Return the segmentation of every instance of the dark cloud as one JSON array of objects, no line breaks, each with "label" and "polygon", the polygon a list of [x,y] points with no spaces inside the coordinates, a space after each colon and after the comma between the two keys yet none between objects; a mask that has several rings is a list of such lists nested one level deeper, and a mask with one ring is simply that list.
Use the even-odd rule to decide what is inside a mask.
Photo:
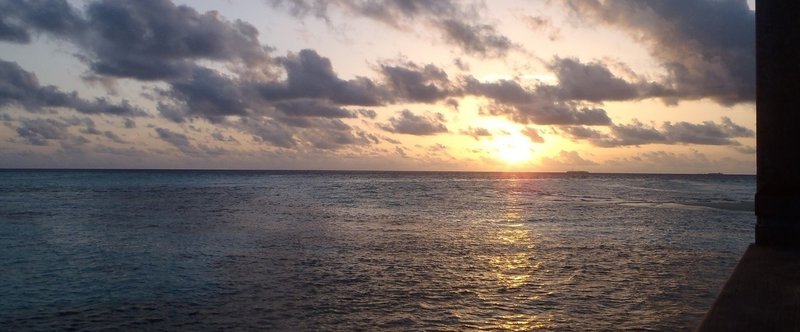
[{"label": "dark cloud", "polygon": [[16,130],[18,135],[28,143],[34,145],[43,146],[48,145],[48,141],[65,139],[71,136],[68,131],[69,124],[53,119],[24,119],[20,121],[20,125]]},{"label": "dark cloud", "polygon": [[159,138],[164,141],[176,147],[180,150],[185,152],[188,150],[193,150],[193,147],[189,139],[186,135],[169,130],[169,129],[157,127],[155,130]]},{"label": "dark cloud", "polygon": [[103,114],[125,116],[144,116],[148,114],[125,100],[119,104],[114,104],[103,98],[98,98],[93,101],[81,99],[76,92],[67,93],[60,91],[56,86],[40,86],[36,75],[21,68],[17,63],[0,60],[0,107],[12,104],[19,105],[29,111],[38,111],[44,107],[59,107],[70,108],[85,114]]},{"label": "dark cloud", "polygon": [[0,17],[0,40],[2,41],[18,43],[26,43],[30,42],[30,36],[27,31],[23,28],[19,26],[10,24]]},{"label": "dark cloud", "polygon": [[630,33],[639,41],[648,47],[652,56],[660,62],[669,75],[664,83],[673,93],[672,100],[710,98],[724,105],[755,101],[755,14],[748,7],[745,0],[660,0],[648,1],[626,0],[606,1],[588,0],[568,1],[568,7],[581,17],[622,29]]},{"label": "dark cloud", "polygon": [[443,122],[444,122],[444,117],[441,113],[422,115],[417,115],[408,110],[403,110],[394,117],[390,118],[388,124],[381,124],[380,127],[385,130],[391,132],[403,134],[418,135],[433,135],[448,132],[448,130]]},{"label": "dark cloud", "polygon": [[134,128],[136,128],[136,122],[133,120],[129,118],[127,118],[123,120],[123,125],[124,127],[129,129]]},{"label": "dark cloud", "polygon": [[199,158],[212,157],[217,157],[229,152],[223,149],[211,147],[203,144],[199,144],[195,145],[191,143],[191,139],[186,135],[164,128],[156,127],[155,130],[158,136],[158,138],[170,144],[175,147],[187,156]]},{"label": "dark cloud", "polygon": [[82,33],[85,29],[85,22],[74,8],[66,0],[29,0],[25,1],[14,0],[0,2],[0,40],[21,43],[30,43],[30,30],[49,33],[61,37]]},{"label": "dark cloud", "polygon": [[373,110],[367,109],[359,109],[358,108],[357,113],[363,117],[369,118],[370,119],[374,119],[377,117],[377,113]]},{"label": "dark cloud", "polygon": [[164,94],[179,102],[182,107],[178,107],[160,104],[158,110],[167,118],[181,122],[185,116],[201,116],[216,122],[220,121],[224,116],[235,115],[244,115],[248,113],[244,90],[241,83],[221,75],[216,70],[200,67],[195,67],[190,78],[171,82],[171,89]]},{"label": "dark cloud", "polygon": [[239,142],[237,139],[230,135],[225,136],[225,134],[219,131],[218,131],[211,133],[211,137],[215,140],[221,142],[225,142],[234,143],[238,144]]},{"label": "dark cloud", "polygon": [[203,59],[231,61],[240,61],[251,66],[269,62],[268,50],[258,42],[258,31],[251,25],[242,21],[228,22],[216,12],[199,13],[189,6],[177,6],[167,0],[147,0],[139,1],[105,0],[89,4],[86,12],[90,33],[77,42],[89,47],[91,67],[99,74],[148,80],[179,77],[190,74],[193,67],[192,60]]},{"label": "dark cloud", "polygon": [[361,145],[375,144],[379,142],[379,140],[376,136],[360,130],[354,131],[325,131],[313,130],[303,134],[305,140],[309,142],[314,148],[324,150],[335,150],[346,146]]},{"label": "dark cloud", "polygon": [[470,76],[463,78],[463,84],[465,92],[471,94],[486,97],[492,99],[496,102],[502,104],[521,104],[531,102],[534,98],[534,94],[523,87],[517,82],[512,80],[500,80],[493,82],[482,82]]},{"label": "dark cloud", "polygon": [[381,71],[386,79],[394,97],[404,100],[415,102],[432,102],[446,98],[452,94],[449,87],[450,83],[447,74],[441,69],[431,64],[421,67],[412,63],[408,63],[403,66],[397,66],[381,65]]},{"label": "dark cloud", "polygon": [[279,102],[274,104],[274,107],[283,114],[289,117],[311,117],[334,118],[353,118],[357,117],[356,113],[352,111],[338,107],[329,105],[314,99],[297,99],[299,100],[294,100]]},{"label": "dark cloud", "polygon": [[568,58],[556,58],[549,66],[557,77],[559,82],[554,89],[557,96],[560,100],[582,100],[594,102],[638,99],[641,95],[637,86],[615,76],[603,65],[599,63],[584,64],[576,59]]},{"label": "dark cloud", "polygon": [[484,109],[484,112],[493,115],[502,115],[510,117],[514,121],[525,124],[554,125],[581,125],[604,126],[611,125],[612,123],[605,110],[598,108],[577,107],[569,104],[544,102],[531,102],[531,103],[508,106],[494,104]]},{"label": "dark cloud", "polygon": [[649,126],[637,121],[627,125],[611,125],[609,134],[605,134],[582,127],[561,127],[562,131],[569,134],[573,139],[582,139],[590,141],[594,145],[602,147],[636,146],[650,144],[684,144],[740,146],[741,144],[734,138],[753,137],[754,131],[734,123],[728,118],[722,118],[721,124],[709,120],[698,124],[683,122],[664,122],[660,128]]},{"label": "dark cloud", "polygon": [[484,111],[493,115],[502,115],[510,117],[514,121],[526,124],[531,123],[545,125],[610,125],[611,121],[605,110],[600,108],[580,107],[569,101],[561,101],[548,91],[543,92],[544,88],[540,86],[535,90],[526,89],[517,82],[510,80],[499,80],[495,82],[481,82],[471,77],[465,77],[464,82],[464,91],[469,94],[483,96],[489,98],[493,101]]},{"label": "dark cloud", "polygon": [[366,17],[385,24],[399,30],[406,30],[421,23],[440,31],[444,40],[449,43],[458,46],[467,53],[484,57],[496,57],[503,56],[510,50],[514,48],[514,44],[505,36],[498,32],[494,26],[486,23],[481,19],[479,14],[481,5],[450,0],[335,0],[331,1],[313,0],[267,0],[275,7],[284,8],[294,15],[300,17],[311,15],[330,23],[330,17],[328,12],[332,6],[351,14]]},{"label": "dark cloud", "polygon": [[264,118],[251,118],[243,117],[236,125],[239,129],[252,135],[254,140],[259,143],[267,143],[278,147],[287,148],[293,148],[297,143],[294,132],[286,127],[286,126],[272,119]]},{"label": "dark cloud", "polygon": [[351,80],[343,80],[338,77],[333,70],[330,60],[317,54],[314,50],[305,49],[296,54],[290,54],[277,60],[285,69],[287,76],[286,82],[263,83],[259,89],[263,97],[268,100],[279,100],[303,98],[310,98],[327,99],[334,103],[348,105],[375,106],[381,104],[383,93],[376,84],[367,78],[361,77]]},{"label": "dark cloud", "polygon": [[[8,39],[26,42],[27,29],[43,32],[76,44],[82,51],[80,59],[88,63],[94,72],[101,75],[149,80],[170,79],[190,75],[194,67],[194,61],[203,59],[242,63],[250,67],[259,66],[270,63],[269,49],[259,44],[257,28],[240,20],[229,22],[215,11],[200,13],[188,6],[177,6],[168,0],[143,0],[139,1],[107,0],[90,2],[83,14],[63,0],[5,1],[0,8],[5,10],[0,25],[0,32]],[[16,21],[20,25],[9,25]]]}]

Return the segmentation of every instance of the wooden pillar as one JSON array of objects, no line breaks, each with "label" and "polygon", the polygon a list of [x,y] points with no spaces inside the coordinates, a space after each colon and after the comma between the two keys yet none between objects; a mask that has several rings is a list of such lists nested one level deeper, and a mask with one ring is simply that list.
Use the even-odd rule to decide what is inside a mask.
[{"label": "wooden pillar", "polygon": [[757,90],[757,179],[756,208],[757,221],[756,230],[756,245],[770,247],[800,248],[800,1],[758,0],[756,6]]}]

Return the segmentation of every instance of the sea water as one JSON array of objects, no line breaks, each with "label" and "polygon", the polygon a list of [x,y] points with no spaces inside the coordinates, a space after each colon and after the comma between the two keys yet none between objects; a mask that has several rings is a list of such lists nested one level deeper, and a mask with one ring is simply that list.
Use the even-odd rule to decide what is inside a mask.
[{"label": "sea water", "polygon": [[370,330],[572,330],[627,329],[678,330],[694,329],[753,237],[754,176],[496,173],[196,171],[60,171],[2,170],[0,174],[0,321],[3,330]]}]

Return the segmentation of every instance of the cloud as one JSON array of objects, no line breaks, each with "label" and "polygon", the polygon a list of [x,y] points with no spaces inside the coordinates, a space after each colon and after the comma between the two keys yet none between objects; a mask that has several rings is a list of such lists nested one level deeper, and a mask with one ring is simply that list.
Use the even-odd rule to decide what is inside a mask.
[{"label": "cloud", "polygon": [[48,145],[48,141],[65,139],[71,137],[68,131],[69,124],[53,119],[24,119],[16,130],[18,135],[31,145],[44,146]]},{"label": "cloud", "polygon": [[461,131],[461,134],[467,135],[472,137],[476,140],[478,140],[482,137],[490,137],[493,135],[492,134],[488,129],[479,127],[476,128],[470,127],[468,129],[464,130]]},{"label": "cloud", "polygon": [[71,34],[81,33],[85,28],[85,23],[76,10],[65,0],[36,0],[34,1],[5,1],[0,4],[0,40],[18,43],[29,43],[31,39],[30,30],[49,33],[59,36],[67,36]]},{"label": "cloud", "polygon": [[123,121],[123,125],[124,127],[129,129],[134,128],[136,128],[136,122],[133,120],[129,118],[125,118]]},{"label": "cloud", "polygon": [[614,125],[610,127],[610,132],[606,134],[584,127],[560,127],[561,131],[574,139],[587,140],[596,146],[605,147],[634,146],[653,144],[683,144],[740,146],[741,144],[734,138],[752,137],[756,134],[752,130],[734,123],[728,117],[723,117],[720,123],[707,121],[697,124],[685,122],[664,122],[660,128],[646,125],[638,121],[625,125]]},{"label": "cloud", "polygon": [[30,42],[30,36],[26,30],[22,27],[5,22],[4,18],[0,17],[0,40],[8,42],[21,43],[26,43]]},{"label": "cloud", "polygon": [[523,134],[529,138],[532,142],[537,143],[544,143],[544,139],[535,128],[525,128],[522,132]]},{"label": "cloud", "polygon": [[85,114],[102,114],[124,116],[146,116],[146,112],[124,100],[119,104],[114,104],[103,98],[98,98],[93,101],[86,100],[79,97],[76,92],[66,93],[53,86],[40,86],[36,75],[21,68],[17,63],[0,60],[0,107],[12,104],[19,105],[29,111],[36,112],[45,107],[59,107],[70,108]]},{"label": "cloud", "polygon": [[229,22],[213,11],[200,14],[189,6],[177,6],[166,0],[127,1],[119,0],[106,0],[92,3],[86,9],[87,23],[90,28],[88,34],[74,37],[80,39],[77,44],[85,45],[90,53],[89,62],[94,71],[99,74],[148,80],[180,77],[191,74],[193,66],[191,61],[199,59],[236,61],[255,66],[269,62],[268,49],[258,43],[258,29],[242,21]]},{"label": "cloud", "polygon": [[158,108],[162,115],[177,122],[182,122],[186,116],[200,116],[218,123],[224,116],[235,115],[246,115],[248,111],[248,105],[245,99],[245,86],[231,78],[225,77],[214,70],[201,67],[194,67],[191,76],[186,79],[178,80],[171,82],[171,89],[163,93],[179,103],[177,107],[161,103]]},{"label": "cloud", "polygon": [[517,122],[526,124],[531,123],[543,125],[611,125],[611,120],[603,108],[580,107],[569,101],[560,100],[550,91],[540,86],[533,90],[526,89],[517,82],[510,80],[501,80],[494,82],[481,82],[471,77],[465,77],[463,81],[464,89],[466,93],[490,98],[493,102],[484,111],[492,115],[505,115]]},{"label": "cloud", "polygon": [[378,125],[383,129],[390,132],[414,135],[433,135],[448,132],[448,130],[443,122],[444,122],[444,116],[439,113],[423,115],[416,115],[408,110],[403,110],[394,117],[390,118],[388,124],[384,124]]},{"label": "cloud", "polygon": [[285,115],[291,117],[311,117],[334,118],[354,118],[357,116],[355,112],[338,107],[329,105],[314,99],[299,99],[297,100],[293,100],[281,102],[274,104],[275,108]]},{"label": "cloud", "polygon": [[169,129],[158,127],[154,129],[160,139],[176,147],[180,150],[184,152],[195,152],[195,150],[191,143],[189,139],[186,135],[169,130]]},{"label": "cloud", "polygon": [[[42,0],[38,1],[12,1],[4,5],[5,12],[0,29],[8,39],[28,42],[27,30],[22,33],[19,29],[27,29],[43,32],[76,44],[82,51],[80,58],[87,63],[96,74],[145,80],[157,80],[183,77],[192,73],[195,60],[211,60],[241,63],[249,67],[255,67],[270,64],[269,48],[258,44],[258,30],[248,23],[238,20],[231,22],[224,19],[215,11],[200,13],[188,6],[177,6],[167,0],[144,0],[140,1],[106,0],[89,3],[83,14],[63,0]],[[12,21],[19,25],[8,25]],[[3,25],[11,28],[2,29]]]},{"label": "cloud", "polygon": [[215,140],[220,142],[224,142],[233,143],[239,144],[239,141],[231,135],[225,136],[225,134],[219,131],[218,131],[211,133],[211,137]]},{"label": "cloud", "polygon": [[486,23],[479,15],[481,5],[477,3],[462,2],[450,0],[337,0],[330,1],[313,0],[270,0],[266,2],[277,8],[284,8],[297,17],[304,17],[310,14],[331,24],[329,12],[332,7],[338,8],[352,15],[365,17],[399,30],[405,31],[421,23],[440,32],[445,42],[458,46],[466,53],[482,57],[501,57],[516,46],[507,37],[498,32],[494,26]]},{"label": "cloud", "polygon": [[376,84],[367,78],[360,77],[350,80],[342,80],[333,71],[330,59],[320,56],[315,50],[305,49],[296,54],[291,54],[275,60],[285,68],[288,79],[284,82],[262,83],[259,89],[262,96],[268,100],[279,100],[303,98],[311,98],[326,99],[334,103],[346,105],[377,106],[382,104],[381,99],[383,93]]},{"label": "cloud", "polygon": [[648,47],[652,56],[661,63],[668,76],[665,85],[674,92],[674,99],[693,99],[710,98],[724,105],[755,101],[755,15],[744,0],[662,0],[647,1],[627,0],[606,1],[590,0],[571,0],[566,6],[582,18],[619,28],[633,35],[635,39]]},{"label": "cloud", "polygon": [[259,143],[267,143],[278,147],[289,148],[296,146],[297,142],[293,131],[286,128],[286,126],[272,119],[266,118],[252,118],[242,117],[235,126],[245,132],[252,134],[255,141]]},{"label": "cloud", "polygon": [[597,108],[577,107],[569,104],[542,102],[531,102],[531,103],[512,105],[514,106],[506,106],[493,104],[483,110],[490,115],[503,115],[508,116],[514,121],[525,124],[554,125],[582,125],[605,126],[613,124],[604,109]]},{"label": "cloud", "polygon": [[554,41],[560,38],[560,29],[555,26],[549,18],[540,16],[536,16],[524,15],[522,19],[532,30],[537,31],[541,31],[547,34],[548,38],[552,41]]},{"label": "cloud", "polygon": [[452,93],[449,86],[450,82],[446,73],[441,69],[433,65],[428,65],[421,67],[413,63],[408,63],[403,66],[399,66],[381,65],[381,72],[385,77],[394,97],[400,99],[415,102],[434,102],[449,97]]},{"label": "cloud", "polygon": [[549,66],[556,76],[559,82],[555,89],[555,93],[560,100],[582,100],[594,102],[638,99],[640,97],[639,88],[635,85],[615,76],[603,65],[599,63],[584,64],[576,59],[568,58],[556,58]]},{"label": "cloud", "polygon": [[445,34],[445,39],[454,44],[459,46],[468,53],[478,55],[484,57],[499,57],[505,55],[508,51],[514,47],[513,43],[506,37],[498,33],[492,25],[468,23],[457,19],[445,19],[438,22],[437,23]]}]

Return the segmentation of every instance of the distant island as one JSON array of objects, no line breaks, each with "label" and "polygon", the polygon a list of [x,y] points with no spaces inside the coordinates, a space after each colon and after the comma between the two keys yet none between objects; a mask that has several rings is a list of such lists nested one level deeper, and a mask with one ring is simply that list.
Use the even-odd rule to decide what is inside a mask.
[{"label": "distant island", "polygon": [[582,175],[589,174],[589,171],[566,171],[566,174],[577,175]]}]

